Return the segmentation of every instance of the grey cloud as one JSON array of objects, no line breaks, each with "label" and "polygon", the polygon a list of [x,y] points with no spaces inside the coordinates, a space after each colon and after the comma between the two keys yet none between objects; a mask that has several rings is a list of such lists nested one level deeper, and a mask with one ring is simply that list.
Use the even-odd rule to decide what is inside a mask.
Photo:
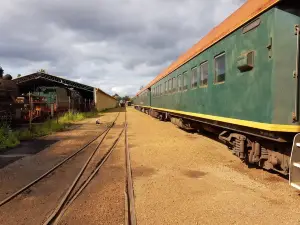
[{"label": "grey cloud", "polygon": [[57,0],[46,1],[32,0],[2,0],[0,22],[1,37],[0,42],[0,63],[8,74],[24,74],[33,72],[44,67],[49,73],[75,80],[91,85],[99,87],[111,94],[117,92],[134,95],[141,85],[145,85],[181,54],[195,43],[218,23],[244,2],[239,0],[213,0],[209,1],[189,0],[150,0],[87,0],[83,1],[75,0],[67,0],[63,1]]}]

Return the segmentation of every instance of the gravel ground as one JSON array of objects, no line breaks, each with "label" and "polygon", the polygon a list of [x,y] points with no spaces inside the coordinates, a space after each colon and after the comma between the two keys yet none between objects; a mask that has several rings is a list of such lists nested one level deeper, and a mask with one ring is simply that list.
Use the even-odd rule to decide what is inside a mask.
[{"label": "gravel ground", "polygon": [[[0,170],[0,199],[3,199],[23,186],[39,176],[56,164],[74,152],[102,131],[104,130],[104,125],[95,125],[95,118],[80,122],[81,125],[78,129],[66,132],[57,133],[43,138],[44,140],[51,139],[61,140],[35,155],[27,156],[5,167]],[[85,161],[97,143],[93,143],[91,146],[50,175],[53,176],[38,183],[12,201],[1,207],[0,214],[0,224],[40,224],[47,214],[51,211],[58,200],[62,195],[79,171],[83,161]],[[102,123],[110,122],[117,116],[117,110],[110,113],[106,113],[101,119]]]},{"label": "gravel ground", "polygon": [[[124,224],[125,218],[124,211],[125,213],[125,201],[124,197],[125,185],[125,155],[124,133],[119,142],[109,158],[107,160],[91,182],[66,211],[63,216],[59,224],[117,224],[115,225]],[[101,158],[108,150],[122,130],[125,114],[121,114],[115,125],[105,140],[103,147],[95,157],[97,159]],[[90,164],[96,165],[96,160]]]},{"label": "gravel ground", "polygon": [[169,122],[161,122],[129,107],[128,111],[129,130],[128,130],[132,164],[134,184],[136,214],[138,224],[223,224],[300,224],[300,194],[288,186],[288,181],[275,174],[257,169],[250,169],[229,151],[226,146],[212,139],[202,135],[189,133],[177,128]]}]

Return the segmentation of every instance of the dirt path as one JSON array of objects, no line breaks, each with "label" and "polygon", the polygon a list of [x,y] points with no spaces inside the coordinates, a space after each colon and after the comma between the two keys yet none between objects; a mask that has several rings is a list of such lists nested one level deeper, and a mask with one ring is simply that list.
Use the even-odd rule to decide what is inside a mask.
[{"label": "dirt path", "polygon": [[[104,124],[111,122],[116,118],[119,110],[112,110],[100,118],[103,125],[99,126],[95,124],[95,119],[90,119],[83,121],[78,129],[66,132],[57,133],[42,139],[51,139],[55,138],[59,141],[35,155],[29,155],[8,165],[0,170],[0,199],[2,200],[6,197],[42,174],[54,165],[58,163],[84,145],[90,140],[94,138],[105,129]],[[75,177],[86,159],[98,143],[93,143],[88,148],[59,168],[46,179],[41,181],[11,201],[0,208],[0,224],[42,224],[42,222],[53,209]],[[121,156],[124,156],[124,141],[121,140],[117,150],[109,160],[105,171],[100,173],[95,179],[103,183],[103,187],[111,187],[105,192],[110,198],[102,198],[105,196],[99,188],[99,183],[93,182],[88,186],[89,191],[79,196],[77,203],[74,207],[71,207],[71,218],[68,213],[66,218],[67,224],[78,224],[80,217],[83,224],[99,224],[99,217],[106,220],[110,217],[112,221],[120,221],[124,222],[124,167]],[[104,153],[105,149],[114,141],[118,133],[122,130],[124,119],[124,113],[121,113],[114,127],[108,135],[106,142],[104,142],[97,154],[100,158]],[[104,218],[97,211],[97,206],[106,210],[110,204],[110,210]],[[93,217],[87,216],[92,212],[90,209],[96,210]],[[80,196],[84,196],[82,201],[80,201]],[[96,161],[90,163],[95,166]],[[103,174],[103,179],[98,177]],[[118,202],[117,207],[113,202]],[[116,196],[117,190],[120,195]]]},{"label": "dirt path", "polygon": [[161,122],[131,108],[128,113],[129,129],[129,139],[133,171],[136,213],[138,224],[146,225],[169,224],[286,224],[300,224],[300,197],[298,192],[288,186],[288,181],[276,175],[261,170],[250,169],[228,151],[227,147],[207,137],[197,134],[191,134],[177,128],[169,122]]}]

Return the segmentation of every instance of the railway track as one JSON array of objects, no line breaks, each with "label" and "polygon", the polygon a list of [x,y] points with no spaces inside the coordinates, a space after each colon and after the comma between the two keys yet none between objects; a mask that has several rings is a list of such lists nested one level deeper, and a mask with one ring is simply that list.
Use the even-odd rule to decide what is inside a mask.
[{"label": "railway track", "polygon": [[131,225],[135,225],[136,223],[134,208],[133,188],[132,184],[130,160],[128,148],[127,127],[127,116],[125,110],[125,121],[121,128],[121,131],[115,136],[117,136],[106,152],[100,157],[96,157],[97,152],[105,140],[106,137],[114,126],[117,119],[119,118],[120,112],[117,115],[111,125],[84,146],[61,162],[33,181],[18,190],[7,198],[0,202],[0,207],[8,203],[37,183],[44,179],[46,179],[58,168],[77,155],[101,137],[100,141],[85,161],[73,181],[68,187],[67,191],[63,194],[53,209],[43,221],[42,224],[46,225],[51,224],[58,224],[69,207],[73,204],[76,199],[85,189],[99,171],[107,159],[108,159],[124,133],[125,133],[125,149],[126,183],[126,203],[129,210],[126,212],[127,224]]},{"label": "railway track", "polygon": [[135,225],[137,224],[135,212],[134,197],[134,191],[132,177],[131,164],[129,148],[128,143],[128,137],[127,133],[128,127],[127,119],[127,115],[125,112],[125,155],[126,175],[126,197],[127,211],[127,215],[125,215],[126,219],[125,223],[126,223],[129,225]]},{"label": "railway track", "polygon": [[107,134],[108,132],[112,127],[119,116],[120,113],[118,113],[117,116],[113,122],[109,127],[99,134],[85,145],[81,148],[75,152],[59,163],[54,166],[46,172],[40,176],[36,179],[24,186],[6,198],[0,202],[0,207],[4,205],[12,200],[20,194],[27,190],[34,185],[40,181],[45,178],[50,174],[63,165],[71,159],[78,155],[78,154],[84,150],[99,138],[104,134]]}]

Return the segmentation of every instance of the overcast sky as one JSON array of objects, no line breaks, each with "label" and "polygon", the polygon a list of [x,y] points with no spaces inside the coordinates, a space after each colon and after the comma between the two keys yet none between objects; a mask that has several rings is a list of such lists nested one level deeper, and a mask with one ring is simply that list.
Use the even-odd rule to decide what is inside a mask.
[{"label": "overcast sky", "polygon": [[214,27],[239,7],[246,0],[93,0],[51,0],[47,1],[35,0],[1,0],[0,27],[0,64],[6,72],[16,77],[20,72],[22,75],[34,72],[41,68],[45,69],[48,73],[100,88],[110,94],[133,95],[139,90],[140,86],[145,85],[180,55],[198,41]]}]

